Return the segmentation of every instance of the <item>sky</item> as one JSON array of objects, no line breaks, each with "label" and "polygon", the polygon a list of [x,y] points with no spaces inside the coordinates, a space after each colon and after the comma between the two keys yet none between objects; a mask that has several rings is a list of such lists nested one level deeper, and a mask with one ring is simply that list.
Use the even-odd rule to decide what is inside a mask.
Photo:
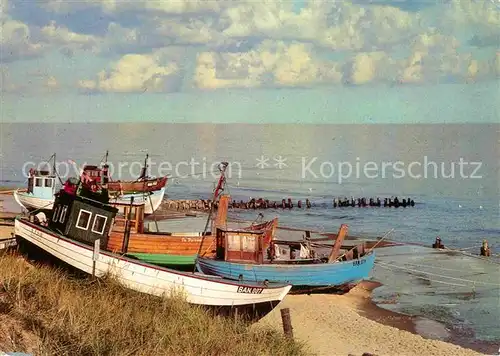
[{"label": "sky", "polygon": [[360,123],[408,123],[499,122],[500,104],[500,3],[496,0],[357,0],[345,1],[323,0],[77,0],[0,0],[1,40],[0,65],[2,98],[0,110],[2,122],[129,122]]}]

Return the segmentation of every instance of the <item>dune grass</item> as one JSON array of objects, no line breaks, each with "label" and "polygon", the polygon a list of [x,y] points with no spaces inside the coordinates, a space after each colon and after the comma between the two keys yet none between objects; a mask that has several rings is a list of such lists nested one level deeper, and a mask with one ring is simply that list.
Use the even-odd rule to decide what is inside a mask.
[{"label": "dune grass", "polygon": [[242,321],[215,316],[200,308],[188,304],[180,298],[159,298],[128,290],[110,279],[95,280],[72,277],[63,270],[41,265],[32,266],[23,259],[12,254],[2,254],[0,258],[0,351],[31,352],[36,355],[235,355],[306,355],[304,345],[285,338],[281,332],[263,327],[251,328]]}]

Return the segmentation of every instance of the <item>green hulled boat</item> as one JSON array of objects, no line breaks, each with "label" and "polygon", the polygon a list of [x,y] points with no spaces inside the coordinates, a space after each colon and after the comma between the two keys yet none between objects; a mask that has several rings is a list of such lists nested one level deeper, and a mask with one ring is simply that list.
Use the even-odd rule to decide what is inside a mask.
[{"label": "green hulled boat", "polygon": [[126,255],[144,262],[167,267],[181,270],[185,269],[194,268],[196,257],[196,255],[180,255],[164,254],[142,253],[127,253]]}]

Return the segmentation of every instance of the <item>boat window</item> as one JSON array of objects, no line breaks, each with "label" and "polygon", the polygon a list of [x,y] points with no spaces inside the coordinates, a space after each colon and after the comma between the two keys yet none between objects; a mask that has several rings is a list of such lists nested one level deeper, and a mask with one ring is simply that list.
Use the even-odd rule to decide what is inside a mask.
[{"label": "boat window", "polygon": [[53,214],[52,219],[53,222],[57,222],[59,215],[60,210],[60,206],[58,206],[60,205],[56,206]]},{"label": "boat window", "polygon": [[46,179],[45,180],[45,187],[52,187],[53,185],[53,179],[49,178],[48,178]]},{"label": "boat window", "polygon": [[43,185],[43,178],[36,178],[35,181],[35,186],[38,187],[42,187]]},{"label": "boat window", "polygon": [[92,213],[88,211],[84,210],[80,210],[77,221],[76,226],[78,228],[83,230],[87,230],[89,226],[91,218]]},{"label": "boat window", "polygon": [[67,206],[66,206],[62,207],[62,208],[60,217],[59,222],[64,223],[67,211]]},{"label": "boat window", "polygon": [[103,234],[106,223],[107,217],[106,217],[102,215],[96,214],[92,228],[92,232],[100,234]]}]

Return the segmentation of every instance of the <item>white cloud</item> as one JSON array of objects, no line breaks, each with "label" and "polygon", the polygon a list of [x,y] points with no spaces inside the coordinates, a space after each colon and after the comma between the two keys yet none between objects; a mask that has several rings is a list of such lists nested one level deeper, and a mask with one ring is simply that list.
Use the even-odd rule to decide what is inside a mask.
[{"label": "white cloud", "polygon": [[138,0],[85,0],[77,1],[55,0],[43,0],[43,6],[47,9],[58,13],[73,12],[80,10],[84,8],[95,7],[101,8],[106,13],[117,13],[127,11],[147,10],[153,12],[168,14],[180,14],[206,12],[220,12],[222,8],[234,2],[230,0],[186,0],[164,1]]},{"label": "white cloud", "polygon": [[180,83],[180,78],[179,67],[174,63],[162,65],[162,54],[141,55],[139,54],[129,54],[124,56],[117,62],[112,67],[110,71],[101,71],[98,75],[96,80],[83,80],[79,81],[78,86],[82,89],[88,91],[111,92],[142,92],[146,91],[153,92],[168,92],[178,90]]},{"label": "white cloud", "polygon": [[290,86],[308,86],[320,83],[340,83],[342,76],[337,63],[323,61],[316,58],[312,52],[311,45],[300,43],[287,44],[281,41],[276,42],[269,40],[264,42],[257,48],[247,52],[227,53],[205,52],[198,55],[194,79],[195,85],[203,89],[212,89],[228,87]]},{"label": "white cloud", "polygon": [[49,25],[45,26],[40,29],[41,40],[53,46],[66,47],[73,49],[86,49],[95,50],[97,45],[100,41],[102,40],[94,36],[76,33],[69,30],[68,28],[59,26],[54,22],[56,21],[51,21]]},{"label": "white cloud", "polygon": [[30,58],[39,55],[43,50],[42,44],[32,42],[30,29],[27,25],[21,22],[9,19],[2,21],[0,28],[0,40],[1,50],[0,61],[7,62],[22,58]]}]

